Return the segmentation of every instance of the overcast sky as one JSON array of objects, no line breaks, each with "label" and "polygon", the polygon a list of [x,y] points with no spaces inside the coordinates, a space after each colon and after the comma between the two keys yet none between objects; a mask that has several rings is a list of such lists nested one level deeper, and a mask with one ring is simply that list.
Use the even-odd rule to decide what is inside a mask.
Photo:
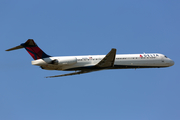
[{"label": "overcast sky", "polygon": [[[140,0],[136,1],[132,0],[123,1],[117,0],[50,0],[33,0],[29,1],[25,0],[0,0],[0,35],[1,45],[0,49],[1,53],[0,71],[1,75],[0,84],[0,119],[3,120],[179,120],[180,118],[180,81],[179,77],[180,61],[179,53],[180,49],[180,1],[176,0],[148,0],[150,1]],[[161,53],[175,61],[175,65],[168,68],[164,68],[116,70],[106,70],[79,75],[48,79],[43,77],[54,75],[69,73],[65,71],[53,71],[43,70],[36,66],[31,66],[32,57],[23,49],[10,52],[6,52],[5,50],[25,42],[28,39],[34,39],[37,44],[41,48],[48,54],[52,56],[91,55],[96,55],[107,54],[113,48],[117,48],[117,54],[150,53]]]}]

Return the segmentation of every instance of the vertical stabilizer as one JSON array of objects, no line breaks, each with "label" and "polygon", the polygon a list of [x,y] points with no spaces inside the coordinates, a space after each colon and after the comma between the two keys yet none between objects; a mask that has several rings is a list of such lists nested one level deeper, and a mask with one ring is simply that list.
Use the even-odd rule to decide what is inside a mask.
[{"label": "vertical stabilizer", "polygon": [[24,43],[23,43],[20,45],[7,50],[5,51],[10,51],[18,49],[25,48],[29,54],[33,57],[34,61],[35,60],[44,58],[51,57],[48,55],[40,49],[34,41],[33,39],[29,39]]}]

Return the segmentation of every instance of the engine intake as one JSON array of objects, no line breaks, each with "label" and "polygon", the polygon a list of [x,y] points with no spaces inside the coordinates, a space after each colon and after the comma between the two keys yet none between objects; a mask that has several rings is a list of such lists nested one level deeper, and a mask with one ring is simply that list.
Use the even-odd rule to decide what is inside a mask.
[{"label": "engine intake", "polygon": [[54,60],[53,60],[49,63],[51,64],[58,65],[59,61],[56,59]]}]

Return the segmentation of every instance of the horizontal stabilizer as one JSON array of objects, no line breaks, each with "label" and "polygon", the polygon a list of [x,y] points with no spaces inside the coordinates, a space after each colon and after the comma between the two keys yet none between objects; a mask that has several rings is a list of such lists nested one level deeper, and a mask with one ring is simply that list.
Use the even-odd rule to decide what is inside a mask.
[{"label": "horizontal stabilizer", "polygon": [[8,51],[17,50],[18,49],[25,48],[29,54],[33,57],[34,60],[46,58],[51,56],[48,55],[40,49],[34,41],[33,39],[28,39],[25,43],[19,44],[21,45],[5,50]]},{"label": "horizontal stabilizer", "polygon": [[24,48],[24,47],[20,45],[15,47],[5,50],[7,51],[10,51],[19,49]]}]

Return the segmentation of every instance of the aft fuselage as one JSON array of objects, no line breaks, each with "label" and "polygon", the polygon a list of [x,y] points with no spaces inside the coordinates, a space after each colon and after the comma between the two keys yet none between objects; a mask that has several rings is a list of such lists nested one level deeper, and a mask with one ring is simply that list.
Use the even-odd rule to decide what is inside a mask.
[{"label": "aft fuselage", "polygon": [[108,69],[118,69],[137,68],[153,68],[168,67],[174,65],[174,61],[162,54],[155,53],[149,54],[117,54],[115,58],[114,66],[106,68],[101,68],[93,67],[100,62],[106,55],[96,55],[78,56],[68,56],[54,57],[50,57],[36,60],[32,61],[32,64],[35,65],[39,66],[44,69],[51,70],[87,70],[91,69],[95,70]]}]

